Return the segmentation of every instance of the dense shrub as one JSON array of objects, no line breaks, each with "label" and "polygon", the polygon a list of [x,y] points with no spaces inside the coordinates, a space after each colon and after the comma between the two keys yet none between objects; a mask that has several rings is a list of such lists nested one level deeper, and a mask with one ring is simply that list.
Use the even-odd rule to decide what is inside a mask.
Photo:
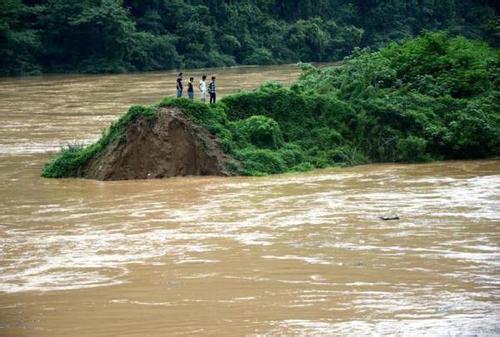
[{"label": "dense shrub", "polygon": [[429,158],[426,147],[427,147],[427,141],[421,138],[414,136],[410,136],[403,139],[398,140],[397,147],[398,156],[398,160],[406,162],[418,162],[427,161]]},{"label": "dense shrub", "polygon": [[358,49],[342,66],[318,69],[304,65],[304,74],[290,89],[270,83],[253,92],[236,94],[224,99],[230,119],[241,119],[263,111],[279,123],[286,141],[292,141],[302,147],[307,155],[306,161],[313,163],[317,167],[358,164],[370,161],[395,161],[414,162],[450,158],[477,158],[500,155],[499,73],[500,69],[499,52],[482,43],[461,37],[451,38],[444,33],[429,33],[401,44],[394,44],[378,52]]},{"label": "dense shrub", "polygon": [[283,138],[281,130],[277,122],[271,118],[264,116],[256,115],[250,117],[242,122],[242,127],[244,132],[247,136],[250,143],[258,147],[265,148],[276,149],[280,147],[283,143]]},{"label": "dense shrub", "polygon": [[246,148],[246,149],[239,151],[236,156],[238,159],[244,163],[244,173],[248,175],[260,175],[281,173],[286,170],[286,166],[282,158],[274,151],[267,149],[260,149]]}]

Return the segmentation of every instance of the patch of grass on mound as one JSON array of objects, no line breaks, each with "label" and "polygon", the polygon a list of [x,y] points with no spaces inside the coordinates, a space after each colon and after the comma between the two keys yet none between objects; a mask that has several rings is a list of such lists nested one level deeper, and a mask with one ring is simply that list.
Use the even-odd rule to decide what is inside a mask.
[{"label": "patch of grass on mound", "polygon": [[149,107],[135,105],[131,107],[126,114],[122,116],[119,120],[111,124],[109,128],[104,131],[100,139],[95,143],[87,146],[73,145],[69,145],[61,150],[57,158],[45,165],[42,172],[42,177],[52,178],[75,177],[80,176],[80,170],[90,159],[98,155],[109,144],[114,140],[123,136],[127,125],[134,120],[140,117],[144,117],[150,119],[156,118],[156,109]]}]

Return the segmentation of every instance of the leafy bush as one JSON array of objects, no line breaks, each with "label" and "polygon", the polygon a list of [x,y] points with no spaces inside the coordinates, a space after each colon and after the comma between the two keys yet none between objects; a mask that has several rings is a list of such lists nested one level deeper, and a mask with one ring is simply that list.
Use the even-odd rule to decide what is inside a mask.
[{"label": "leafy bush", "polygon": [[293,169],[305,163],[306,161],[306,156],[302,148],[296,144],[288,143],[282,148],[278,151],[279,155],[282,159],[288,169]]},{"label": "leafy bush", "polygon": [[259,115],[254,115],[243,121],[242,127],[248,138],[251,143],[256,146],[262,148],[278,149],[283,143],[283,138],[281,130],[277,122],[271,118]]},{"label": "leafy bush", "polygon": [[397,144],[398,160],[406,162],[421,162],[429,160],[429,157],[426,150],[427,145],[427,141],[421,138],[413,136],[410,136],[404,139],[400,139]]},{"label": "leafy bush", "polygon": [[273,174],[285,172],[286,166],[283,160],[279,154],[271,150],[267,149],[257,149],[247,148],[243,150],[236,153],[236,157],[244,164],[244,174],[249,175],[260,175]]}]

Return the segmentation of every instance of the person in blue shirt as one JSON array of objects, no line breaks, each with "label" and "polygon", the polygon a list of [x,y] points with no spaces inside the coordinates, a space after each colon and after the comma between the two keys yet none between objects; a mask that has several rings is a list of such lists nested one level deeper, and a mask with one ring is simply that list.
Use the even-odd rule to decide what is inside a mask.
[{"label": "person in blue shirt", "polygon": [[208,91],[210,95],[210,104],[212,104],[216,103],[216,82],[215,84],[216,77],[214,76],[212,76],[211,81],[209,85]]}]

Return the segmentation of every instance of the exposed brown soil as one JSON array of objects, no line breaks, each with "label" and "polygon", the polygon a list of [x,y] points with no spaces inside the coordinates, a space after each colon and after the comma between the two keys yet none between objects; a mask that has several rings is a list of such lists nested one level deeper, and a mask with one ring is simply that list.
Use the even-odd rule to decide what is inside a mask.
[{"label": "exposed brown soil", "polygon": [[110,143],[102,153],[88,162],[83,169],[83,177],[100,180],[113,180],[146,179],[193,175],[232,175],[228,167],[239,167],[239,163],[234,159],[222,151],[219,139],[207,130],[188,119],[182,111],[176,108],[161,108],[156,119],[139,118],[128,125],[125,136]]}]

